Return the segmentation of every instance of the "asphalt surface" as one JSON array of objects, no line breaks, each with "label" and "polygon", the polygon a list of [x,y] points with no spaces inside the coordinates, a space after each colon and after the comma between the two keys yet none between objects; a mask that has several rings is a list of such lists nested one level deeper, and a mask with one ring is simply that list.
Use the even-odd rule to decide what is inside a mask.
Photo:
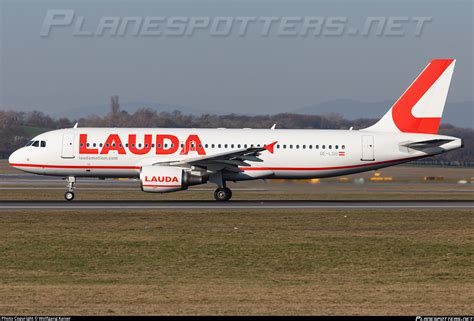
[{"label": "asphalt surface", "polygon": [[70,202],[64,201],[0,201],[0,210],[17,209],[49,209],[72,210],[109,209],[215,209],[224,210],[227,209],[332,209],[387,209],[391,208],[398,209],[412,209],[416,208],[425,209],[433,209],[474,208],[474,201],[305,201],[301,200],[279,201],[270,200],[268,201],[230,201],[226,202],[206,201],[74,201]]}]

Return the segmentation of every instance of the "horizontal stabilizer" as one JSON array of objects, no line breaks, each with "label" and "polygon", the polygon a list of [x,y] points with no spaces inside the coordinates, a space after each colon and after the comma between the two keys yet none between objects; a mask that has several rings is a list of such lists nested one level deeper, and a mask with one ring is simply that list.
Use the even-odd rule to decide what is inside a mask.
[{"label": "horizontal stabilizer", "polygon": [[431,139],[433,140],[429,140],[417,142],[415,142],[402,145],[409,148],[420,150],[419,149],[431,148],[434,147],[438,147],[453,141],[452,139]]}]

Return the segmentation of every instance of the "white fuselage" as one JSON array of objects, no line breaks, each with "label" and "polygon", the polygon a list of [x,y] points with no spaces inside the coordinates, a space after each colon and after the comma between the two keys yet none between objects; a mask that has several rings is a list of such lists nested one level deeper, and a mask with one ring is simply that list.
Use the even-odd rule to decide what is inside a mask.
[{"label": "white fuselage", "polygon": [[[138,177],[142,166],[165,162],[190,159],[222,153],[254,146],[263,146],[276,142],[273,151],[263,151],[259,157],[262,161],[248,161],[249,166],[239,167],[245,175],[230,173],[226,174],[225,180],[240,180],[258,178],[313,178],[337,176],[377,169],[437,154],[462,147],[462,139],[441,135],[402,133],[387,133],[362,130],[323,130],[255,129],[182,129],[160,128],[72,128],[51,131],[37,136],[33,140],[43,142],[45,146],[26,146],[14,152],[9,159],[11,165],[24,171],[44,175],[88,177]],[[421,151],[403,146],[409,143],[424,141],[433,139],[451,139],[449,143]],[[116,138],[110,141],[111,134]]]}]

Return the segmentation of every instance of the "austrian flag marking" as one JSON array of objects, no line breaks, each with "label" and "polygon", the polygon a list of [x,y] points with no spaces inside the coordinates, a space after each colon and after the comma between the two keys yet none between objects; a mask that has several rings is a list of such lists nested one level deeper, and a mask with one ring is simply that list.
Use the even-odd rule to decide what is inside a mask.
[{"label": "austrian flag marking", "polygon": [[341,156],[345,156],[345,152],[343,151],[339,151],[338,155]]}]

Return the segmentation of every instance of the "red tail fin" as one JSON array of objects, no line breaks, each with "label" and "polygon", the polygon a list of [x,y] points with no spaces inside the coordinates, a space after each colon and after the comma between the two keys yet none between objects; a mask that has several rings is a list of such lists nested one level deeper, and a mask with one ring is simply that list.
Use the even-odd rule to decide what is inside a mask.
[{"label": "red tail fin", "polygon": [[431,61],[428,65],[395,103],[387,113],[374,125],[365,130],[379,131],[423,133],[437,134],[442,115],[455,63],[455,59],[436,59]]}]

